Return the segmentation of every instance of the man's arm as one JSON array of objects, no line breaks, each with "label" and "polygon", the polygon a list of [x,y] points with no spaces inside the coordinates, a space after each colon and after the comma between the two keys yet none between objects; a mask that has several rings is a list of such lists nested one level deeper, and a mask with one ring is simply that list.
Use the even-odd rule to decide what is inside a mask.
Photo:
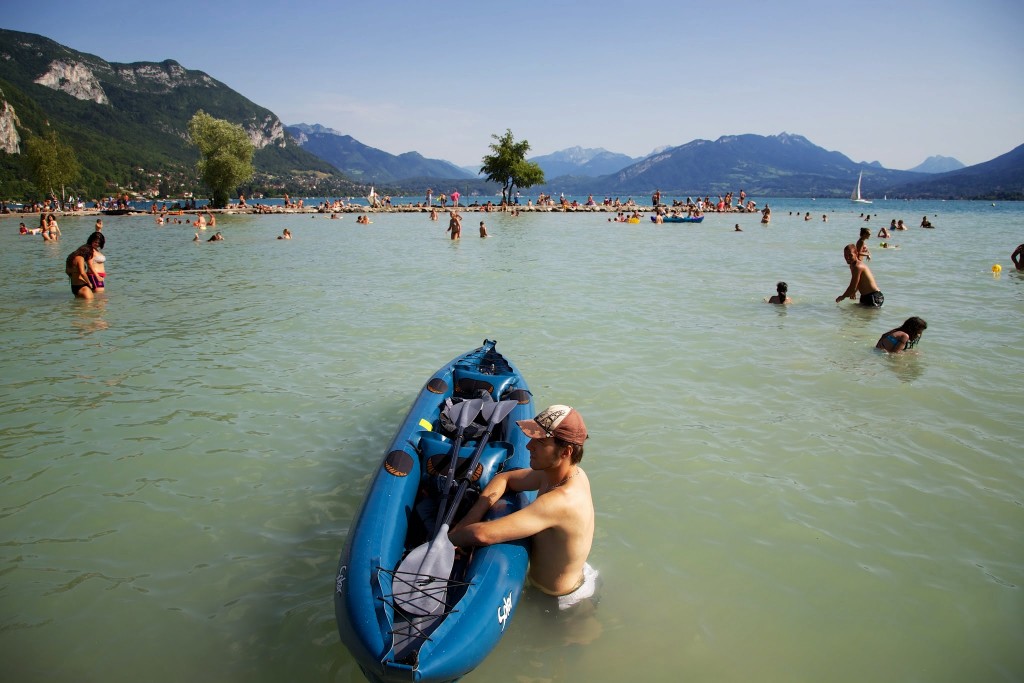
[{"label": "man's arm", "polygon": [[481,493],[477,501],[461,520],[453,527],[453,531],[482,520],[485,514],[505,495],[506,491],[514,491],[514,492],[539,489],[541,481],[540,474],[529,469],[520,469],[512,471],[500,473],[491,480]]},{"label": "man's arm", "polygon": [[855,298],[858,288],[861,272],[860,268],[851,270],[851,280],[847,289],[843,294],[836,298],[836,304],[847,298]]},{"label": "man's arm", "polygon": [[459,547],[484,546],[530,537],[555,525],[561,516],[557,509],[557,499],[553,496],[540,496],[534,502],[522,509],[501,518],[494,520],[463,525],[449,533],[449,538],[453,544]]},{"label": "man's arm", "polygon": [[1011,256],[1011,259],[1015,266],[1019,270],[1024,269],[1024,244],[1020,244],[1014,251]]}]

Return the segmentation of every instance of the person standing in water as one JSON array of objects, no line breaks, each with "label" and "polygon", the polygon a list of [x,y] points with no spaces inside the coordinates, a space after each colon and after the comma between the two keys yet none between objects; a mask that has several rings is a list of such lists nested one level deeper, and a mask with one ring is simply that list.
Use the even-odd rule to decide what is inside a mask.
[{"label": "person standing in water", "polygon": [[456,211],[449,212],[450,218],[449,226],[446,230],[446,232],[451,232],[450,240],[458,240],[461,236],[461,219]]},{"label": "person standing in water", "polygon": [[[93,248],[93,255],[88,264],[89,278],[95,293],[105,292],[106,265],[106,257],[100,250],[105,247],[105,236],[98,230],[89,236],[86,243]],[[97,221],[97,227],[102,228],[102,221]]]},{"label": "person standing in water", "polygon": [[867,228],[860,228],[859,238],[856,244],[860,258],[864,260],[872,260],[867,242],[871,237],[871,230]]},{"label": "person standing in water", "polygon": [[[582,603],[595,595],[598,587],[598,572],[587,563],[592,546],[595,527],[595,514],[589,478],[580,466],[588,433],[581,415],[570,406],[552,405],[532,419],[516,422],[529,438],[530,468],[500,473],[492,479],[468,513],[449,533],[449,540],[458,547],[484,546],[530,537],[530,584],[555,600],[560,612]],[[484,521],[485,514],[509,492],[538,491],[536,499],[524,508],[499,519]]]},{"label": "person standing in water", "polygon": [[90,300],[94,298],[94,289],[89,276],[88,265],[93,256],[93,248],[88,244],[84,244],[66,257],[66,266],[65,271],[70,280],[71,289],[74,297]]},{"label": "person standing in water", "polygon": [[860,293],[860,305],[868,307],[881,307],[884,302],[884,296],[879,290],[872,273],[866,264],[861,261],[859,251],[855,244],[848,244],[844,249],[844,257],[850,268],[851,276],[850,282],[846,290],[835,300],[837,304],[846,298],[854,299]]}]

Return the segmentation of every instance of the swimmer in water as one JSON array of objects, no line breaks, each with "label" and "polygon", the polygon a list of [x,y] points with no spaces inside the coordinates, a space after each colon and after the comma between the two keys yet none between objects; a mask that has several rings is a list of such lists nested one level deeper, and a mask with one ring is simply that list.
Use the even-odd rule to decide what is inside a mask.
[{"label": "swimmer in water", "polygon": [[774,304],[787,304],[792,303],[792,299],[788,295],[788,284],[781,281],[777,283],[777,294],[767,299],[767,303]]}]

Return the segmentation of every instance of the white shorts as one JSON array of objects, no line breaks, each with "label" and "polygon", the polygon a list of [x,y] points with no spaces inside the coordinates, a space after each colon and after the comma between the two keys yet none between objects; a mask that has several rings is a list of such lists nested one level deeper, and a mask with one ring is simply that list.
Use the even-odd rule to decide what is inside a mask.
[{"label": "white shorts", "polygon": [[586,562],[583,569],[583,582],[581,586],[575,590],[567,594],[560,596],[552,596],[557,600],[559,611],[564,611],[569,609],[584,601],[594,597],[599,586],[599,573]]}]

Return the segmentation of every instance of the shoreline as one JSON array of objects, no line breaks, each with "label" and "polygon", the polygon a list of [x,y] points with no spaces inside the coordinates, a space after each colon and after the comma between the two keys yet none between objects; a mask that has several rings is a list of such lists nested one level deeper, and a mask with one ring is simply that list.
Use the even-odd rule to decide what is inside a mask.
[{"label": "shoreline", "polygon": [[[147,210],[114,210],[94,208],[60,211],[50,211],[12,212],[0,214],[0,218],[35,216],[42,214],[52,214],[58,217],[91,216],[116,218],[122,216],[166,216],[207,214],[224,215],[332,214],[430,213],[431,209],[443,214],[457,208],[460,212],[483,213],[510,213],[516,208],[521,213],[653,213],[659,207],[670,212],[674,209],[685,211],[685,207],[665,205],[632,205],[608,206],[604,205],[586,206],[513,206],[504,208],[479,204],[441,207],[412,204],[373,208],[368,206],[351,205],[335,210],[325,211],[318,207],[285,207],[281,205],[263,205],[263,210],[249,206],[245,207],[233,206],[217,209],[195,209],[154,212]],[[703,215],[716,214],[759,214],[761,210],[749,211],[733,207],[728,210],[721,211],[713,210],[705,211]]]}]

